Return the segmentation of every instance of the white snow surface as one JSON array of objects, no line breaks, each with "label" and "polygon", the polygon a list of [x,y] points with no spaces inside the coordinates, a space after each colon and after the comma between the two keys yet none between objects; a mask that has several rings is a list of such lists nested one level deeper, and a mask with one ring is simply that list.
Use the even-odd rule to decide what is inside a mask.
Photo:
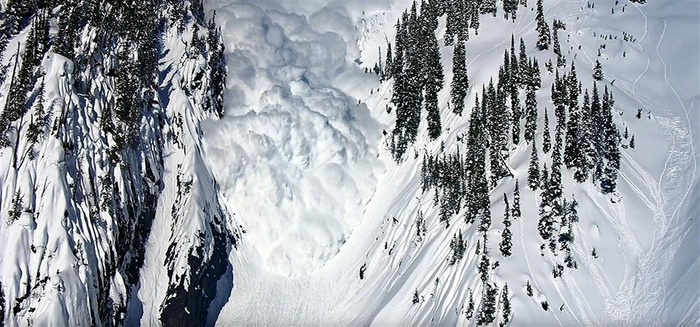
[{"label": "white snow surface", "polygon": [[[379,83],[374,75],[364,73],[393,37],[395,21],[412,2],[404,0],[204,0],[208,12],[217,11],[217,23],[222,26],[228,69],[225,118],[216,121],[197,112],[179,85],[174,85],[164,108],[171,119],[182,113],[185,132],[168,123],[169,128],[184,135],[182,149],[170,144],[165,159],[164,184],[137,289],[132,289],[127,325],[157,325],[168,284],[168,262],[174,261],[176,277],[187,271],[186,249],[199,241],[191,235],[206,229],[203,213],[216,198],[226,205],[231,230],[240,231],[236,249],[228,255],[233,268],[233,289],[218,289],[216,304],[227,301],[215,321],[219,326],[364,325],[474,325],[464,315],[471,290],[478,309],[482,285],[477,273],[479,256],[474,253],[480,234],[457,214],[448,229],[439,222],[432,192],[421,193],[420,170],[423,150],[455,152],[468,128],[468,112],[457,117],[448,108],[452,47],[441,47],[446,80],[440,99],[443,134],[438,141],[428,141],[426,124],[422,122],[419,139],[400,164],[393,163],[381,131],[391,131],[396,116],[385,109],[391,97],[391,81]],[[568,62],[575,61],[584,88],[592,88],[591,70],[596,59],[603,63],[606,85],[615,93],[618,126],[636,136],[636,149],[623,149],[618,193],[604,197],[591,183],[575,184],[569,171],[562,172],[566,196],[575,195],[580,207],[573,248],[578,270],[567,269],[561,278],[552,279],[552,267],[563,258],[540,254],[537,221],[538,197],[525,186],[530,148],[524,143],[512,147],[509,164],[521,185],[523,218],[513,222],[513,257],[503,258],[497,251],[502,229],[503,192],[512,197],[515,178],[504,179],[491,193],[493,223],[488,246],[499,267],[492,270],[491,281],[501,288],[508,283],[513,311],[511,325],[629,325],[633,326],[700,325],[700,189],[697,175],[700,132],[700,2],[683,0],[651,1],[643,5],[605,0],[544,0],[547,20],[561,19],[568,27],[558,35]],[[66,166],[66,154],[58,138],[49,136],[35,149],[40,157],[13,167],[12,148],[0,149],[0,276],[8,303],[20,303],[21,314],[10,320],[11,306],[6,308],[5,325],[90,325],[96,283],[89,270],[105,262],[84,262],[90,258],[107,259],[111,240],[105,237],[117,224],[108,214],[98,213],[96,225],[87,204],[73,204],[74,179],[65,174],[79,169]],[[535,0],[529,0],[529,7],[519,9],[517,22],[481,15],[481,29],[467,42],[470,88],[466,108],[472,108],[477,90],[496,74],[512,34],[526,41],[529,55],[536,55],[541,65],[555,57],[551,51],[535,51]],[[63,81],[46,85],[47,111],[58,117],[64,115],[61,103],[77,102],[70,85],[71,64],[64,58],[50,52],[42,64],[49,80]],[[107,150],[91,145],[101,137],[97,123],[102,102],[94,101],[96,115],[87,111],[74,115],[85,134],[74,137],[86,147],[83,170],[100,177]],[[172,65],[163,79],[164,84],[190,80],[202,59],[181,62],[184,49],[175,35],[170,35],[162,66]],[[464,259],[449,266],[450,240],[460,231],[468,244]],[[15,189],[23,191],[25,212],[12,225],[5,222]],[[195,180],[195,191],[179,204],[176,186],[180,164],[183,176]],[[543,69],[543,88],[538,93],[541,127],[544,107],[552,108],[548,90],[554,78]],[[126,293],[119,273],[109,287],[116,298]],[[421,212],[426,220],[426,235],[416,236],[415,219]],[[175,258],[167,257],[166,250],[173,240],[181,241]],[[8,45],[8,55],[25,39],[26,30]],[[184,218],[175,224],[171,208],[176,207]],[[622,41],[623,31],[635,36],[636,42]],[[27,152],[26,140],[20,138],[18,153]],[[534,289],[533,298],[524,293],[528,280]],[[444,31],[444,17],[437,32],[440,45]],[[0,100],[9,92],[9,82],[0,89]],[[416,290],[421,298],[418,304],[410,303]],[[547,300],[551,309],[543,311],[540,302]],[[61,219],[69,212],[79,220]],[[636,119],[637,108],[643,108],[642,119]]]},{"label": "white snow surface", "polygon": [[[391,97],[391,82],[379,84],[374,76],[360,72],[377,61],[377,49],[393,39],[394,23],[410,1],[241,1],[211,0],[204,3],[223,27],[229,68],[228,115],[221,121],[204,124],[206,159],[222,189],[234,222],[246,231],[230,258],[234,268],[234,287],[217,325],[473,325],[464,315],[470,289],[478,307],[482,285],[476,272],[476,228],[456,216],[448,230],[439,222],[431,194],[421,194],[419,153],[438,150],[443,140],[447,151],[455,151],[468,127],[468,113],[459,118],[447,109],[449,86],[440,95],[444,136],[430,143],[423,124],[419,140],[400,165],[394,165],[378,132],[391,129],[395,117],[384,110]],[[515,179],[506,179],[491,193],[493,225],[488,246],[500,267],[493,270],[492,279],[500,288],[508,282],[513,308],[512,325],[630,325],[699,324],[700,275],[697,215],[699,198],[697,177],[699,73],[698,3],[685,1],[652,2],[642,5],[626,2],[593,1],[595,9],[586,8],[586,1],[545,1],[546,19],[561,19],[568,27],[558,34],[568,61],[574,60],[585,88],[592,88],[591,69],[596,58],[604,64],[607,85],[615,94],[618,126],[636,136],[637,149],[624,149],[618,194],[606,198],[591,184],[575,184],[569,172],[564,172],[565,192],[579,200],[581,220],[575,231],[574,253],[580,268],[567,270],[562,278],[552,279],[551,268],[563,258],[540,254],[536,195],[525,188],[529,147],[523,143],[513,147],[509,163],[522,187],[523,218],[513,223],[514,256],[504,259],[496,252],[502,228],[503,191],[511,196]],[[535,50],[534,0],[528,8],[519,8],[517,23],[483,15],[479,34],[467,42],[470,90],[466,108],[472,108],[476,90],[496,74],[512,34],[525,39],[529,52],[543,64],[555,55]],[[460,230],[469,244],[466,257],[453,267],[447,264],[450,238]],[[540,110],[551,105],[548,89],[553,79],[543,68],[543,91],[537,92]],[[419,211],[426,215],[427,235],[416,236],[414,223]],[[451,78],[451,47],[441,48],[448,86]],[[622,31],[635,35],[635,43],[622,41]],[[534,286],[534,297],[524,294],[527,280]],[[420,292],[420,304],[411,305],[414,290]],[[550,311],[543,311],[539,302],[549,301]],[[361,266],[366,266],[365,279],[358,279]],[[634,118],[638,108],[643,108],[643,119]],[[439,43],[444,29],[444,17],[438,31]],[[598,58],[597,49],[602,43],[607,45]],[[599,258],[590,256],[595,247]]]},{"label": "white snow surface", "polygon": [[[229,65],[228,115],[222,120],[203,124],[205,157],[220,186],[228,204],[246,231],[246,240],[255,245],[255,253],[269,272],[290,276],[300,275],[318,268],[335,254],[361,219],[360,212],[373,193],[376,182],[375,173],[381,167],[376,157],[379,128],[366,107],[333,85],[333,79],[347,70],[359,69],[346,60],[347,46],[341,34],[325,31],[323,21],[333,21],[340,14],[330,9],[316,14],[308,19],[303,15],[291,13],[270,3],[259,5],[233,3],[219,9],[217,14],[224,30],[233,29],[236,33],[224,33]],[[341,22],[341,28],[353,28],[348,18]],[[309,21],[321,22],[313,28]]]}]

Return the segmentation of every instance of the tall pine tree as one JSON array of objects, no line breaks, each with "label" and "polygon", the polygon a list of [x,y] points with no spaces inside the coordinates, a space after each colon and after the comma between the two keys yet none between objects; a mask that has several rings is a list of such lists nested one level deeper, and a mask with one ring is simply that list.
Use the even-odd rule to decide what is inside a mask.
[{"label": "tall pine tree", "polygon": [[544,14],[542,0],[538,0],[537,5],[537,9],[536,22],[537,24],[536,29],[538,36],[537,46],[539,50],[543,50],[548,49],[551,42],[550,28],[544,17]]},{"label": "tall pine tree", "polygon": [[416,49],[416,53],[423,61],[422,67],[424,76],[425,98],[425,108],[427,112],[428,132],[430,139],[434,140],[438,138],[442,132],[442,128],[437,96],[439,91],[443,88],[444,82],[444,76],[440,53],[435,31],[437,27],[437,17],[429,4],[423,1],[421,6],[420,29],[422,35],[421,40],[423,44],[422,49]]},{"label": "tall pine tree", "polygon": [[453,112],[459,115],[463,112],[464,106],[464,101],[466,97],[469,84],[467,71],[465,46],[463,42],[458,42],[455,47],[453,59],[453,79],[451,85],[451,104]]},{"label": "tall pine tree", "polygon": [[549,126],[548,111],[545,107],[544,113],[544,117],[543,138],[543,149],[544,153],[549,153],[551,146],[551,136]]},{"label": "tall pine tree", "polygon": [[523,39],[520,37],[519,50],[519,61],[518,68],[519,66],[518,76],[518,80],[520,88],[524,88],[531,84],[531,72],[529,58],[527,54],[526,46]]},{"label": "tall pine tree", "polygon": [[484,288],[482,292],[482,298],[477,315],[476,321],[477,325],[487,325],[492,323],[495,319],[498,290],[496,286],[489,283],[484,283]]},{"label": "tall pine tree", "polygon": [[512,310],[510,301],[508,288],[508,284],[506,283],[503,288],[501,295],[501,301],[502,317],[499,326],[502,327],[508,325],[510,322]]},{"label": "tall pine tree", "polygon": [[556,54],[557,58],[557,67],[563,67],[566,65],[566,61],[561,51],[561,49],[558,37],[558,29],[555,23],[553,23],[552,35],[553,41],[553,52]]},{"label": "tall pine tree", "polygon": [[531,154],[529,163],[528,176],[527,181],[528,179],[528,187],[533,191],[538,189],[540,184],[540,174],[539,165],[538,152],[536,146],[536,141],[533,140],[532,145]]},{"label": "tall pine tree", "polygon": [[499,245],[500,253],[505,257],[510,257],[512,254],[512,234],[510,230],[511,222],[510,220],[511,210],[508,199],[507,194],[504,193],[504,202],[505,208],[503,221],[504,229],[502,233],[502,240]]},{"label": "tall pine tree", "polygon": [[547,241],[551,239],[555,230],[554,225],[554,218],[552,210],[553,203],[553,199],[550,192],[549,183],[550,180],[547,165],[545,164],[542,170],[542,186],[541,199],[539,207],[539,215],[538,228],[539,234],[543,240]]},{"label": "tall pine tree", "polygon": [[514,220],[516,220],[521,217],[520,194],[519,185],[519,181],[520,180],[516,179],[514,193],[513,201],[512,216]]},{"label": "tall pine tree", "polygon": [[526,98],[525,102],[526,108],[526,117],[524,137],[527,142],[532,142],[534,138],[536,132],[537,126],[537,102],[535,89],[531,86],[529,86],[526,91]]},{"label": "tall pine tree", "polygon": [[602,113],[603,137],[601,141],[603,143],[601,147],[605,158],[605,165],[601,181],[601,189],[604,194],[608,194],[612,193],[616,190],[618,173],[620,166],[620,153],[619,149],[620,143],[620,136],[619,131],[613,121],[613,111],[614,101],[612,96],[605,85],[602,106]]}]

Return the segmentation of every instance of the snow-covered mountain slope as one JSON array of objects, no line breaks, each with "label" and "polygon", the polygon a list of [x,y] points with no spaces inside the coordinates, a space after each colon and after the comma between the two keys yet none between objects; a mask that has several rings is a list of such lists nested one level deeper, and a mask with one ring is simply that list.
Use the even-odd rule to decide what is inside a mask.
[{"label": "snow-covered mountain slope", "polygon": [[229,229],[214,178],[203,163],[200,121],[216,118],[221,76],[226,76],[220,57],[220,36],[215,25],[205,22],[203,12],[192,3],[167,4],[163,2],[125,4],[59,2],[45,3],[7,1],[3,6],[1,39],[3,43],[2,130],[3,147],[0,151],[0,196],[1,202],[0,255],[3,325],[133,325],[150,323],[204,325],[216,294],[219,278],[232,270],[225,257],[235,240],[236,228]]},{"label": "snow-covered mountain slope", "polygon": [[[304,16],[274,12],[275,21],[268,21],[259,5],[231,4],[216,11],[224,29],[233,29],[234,33],[224,33],[224,41],[231,46],[226,62],[232,63],[227,115],[223,120],[210,122],[204,126],[205,156],[226,198],[227,206],[246,230],[247,244],[255,244],[255,255],[270,272],[293,276],[317,269],[338,251],[352,230],[361,220],[358,214],[374,192],[375,174],[379,164],[375,157],[379,131],[368,110],[330,83],[340,71],[349,70],[344,39],[338,34],[324,31],[323,23],[311,27]],[[328,21],[338,14],[329,9],[312,18],[316,21]],[[295,31],[287,36],[289,27]],[[236,26],[248,26],[239,31]]]},{"label": "snow-covered mountain slope", "polygon": [[[525,184],[530,147],[524,143],[512,147],[509,163],[515,176],[502,180],[490,194],[494,224],[489,233],[489,248],[498,264],[490,278],[500,288],[509,284],[514,325],[594,325],[627,323],[633,325],[698,324],[698,291],[697,200],[698,66],[698,32],[698,4],[681,1],[658,3],[544,1],[546,18],[562,20],[568,27],[558,34],[567,60],[575,62],[583,85],[590,89],[595,59],[604,63],[605,83],[615,95],[618,127],[636,136],[636,149],[624,148],[617,194],[604,197],[592,183],[576,184],[569,170],[564,172],[564,192],[578,199],[580,221],[576,228],[573,252],[579,269],[567,269],[561,278],[552,278],[554,265],[564,259],[541,253],[537,226],[539,197],[529,190],[522,191],[523,218],[513,222],[513,257],[503,258],[497,251],[502,229],[503,192],[511,197],[516,179]],[[475,323],[465,318],[471,290],[477,310],[483,286],[476,270],[479,263],[477,228],[456,217],[448,229],[439,220],[432,193],[422,193],[419,174],[424,151],[437,152],[444,141],[445,151],[454,153],[468,129],[468,114],[457,116],[448,109],[449,87],[439,95],[444,134],[436,141],[428,141],[425,123],[421,123],[419,139],[401,164],[393,164],[384,136],[376,144],[380,166],[371,200],[353,212],[356,219],[338,253],[331,257],[300,257],[274,262],[286,266],[292,262],[304,263],[307,273],[290,272],[274,266],[269,258],[291,254],[298,240],[324,236],[310,220],[292,220],[283,203],[272,208],[250,204],[250,200],[288,199],[296,211],[310,207],[303,197],[308,186],[303,175],[293,181],[284,177],[255,190],[255,198],[238,190],[248,178],[240,169],[251,166],[250,150],[228,150],[247,162],[218,160],[209,163],[218,178],[234,181],[226,195],[237,224],[246,230],[238,250],[231,253],[235,282],[231,297],[218,320],[219,325],[252,324],[264,325],[313,324],[447,325]],[[386,132],[392,129],[396,115],[385,110],[391,98],[391,81],[379,85],[372,75],[358,77],[358,69],[371,68],[378,59],[377,49],[393,39],[395,21],[411,2],[305,2],[298,6],[281,1],[245,5],[212,0],[206,4],[217,11],[229,39],[258,41],[229,43],[228,64],[236,70],[226,99],[247,99],[243,109],[235,102],[232,120],[243,113],[265,111],[266,97],[258,95],[280,87],[292,89],[281,98],[293,98],[302,92],[293,90],[301,79],[302,89],[335,88],[357,98]],[[543,63],[556,57],[549,51],[536,51],[535,11],[533,2],[528,8],[520,8],[514,24],[499,17],[482,16],[480,32],[466,43],[470,86],[466,108],[472,108],[478,87],[496,77],[503,51],[510,47],[511,34],[526,41],[529,54]],[[308,50],[297,43],[307,41],[309,30],[328,28],[316,22],[323,16],[337,17],[332,32],[344,38],[347,50],[324,37],[314,42],[316,47],[360,56],[348,56],[344,65],[317,53],[318,63],[308,63]],[[461,230],[467,243],[466,255],[457,265],[449,265],[450,239]],[[319,73],[326,78],[307,80],[297,77],[275,78],[280,66],[302,72],[329,66]],[[232,139],[222,148],[250,147],[239,126],[231,132],[217,132],[215,140]],[[280,137],[257,145],[276,144],[275,154],[257,155],[278,168],[278,156],[295,143]],[[451,76],[452,47],[440,47],[449,86]],[[539,91],[540,110],[552,106],[548,92]],[[280,132],[280,125],[248,125],[253,134],[259,129]],[[416,235],[416,221],[420,215],[425,222],[423,235]],[[542,90],[548,90],[554,76],[544,73]],[[369,129],[365,121],[346,120],[358,128]],[[444,31],[444,17],[437,32],[440,45]],[[289,154],[284,165],[295,165],[298,159]],[[339,216],[327,215],[321,219],[335,223]],[[315,195],[322,200],[327,194],[316,188]],[[532,284],[533,297],[526,295],[527,283]],[[287,126],[305,123],[292,117]],[[640,119],[634,117],[640,107],[643,113]],[[300,153],[316,154],[308,147]],[[322,250],[336,251],[336,244]],[[420,302],[411,304],[416,292]],[[245,92],[234,85],[246,84]],[[268,60],[276,63],[267,71]]]},{"label": "snow-covered mountain slope", "polygon": [[[575,183],[572,170],[562,169],[563,195],[579,203],[571,252],[578,268],[566,268],[558,278],[552,275],[564,261],[564,252],[547,249],[538,229],[542,192],[527,189],[527,175],[532,143],[507,143],[507,167],[512,176],[501,178],[489,191],[491,219],[486,246],[478,223],[466,223],[466,207],[450,217],[448,225],[441,221],[434,188],[423,191],[422,179],[425,154],[464,154],[477,95],[497,74],[513,37],[526,43],[526,55],[541,62],[542,86],[536,93],[539,115],[535,144],[543,144],[544,111],[554,107],[548,91],[555,78],[543,65],[557,56],[549,50],[537,51],[536,5],[519,6],[515,22],[503,19],[501,1],[496,16],[481,15],[479,33],[466,42],[469,85],[464,114],[456,115],[449,106],[453,46],[444,46],[447,18],[440,17],[436,31],[446,84],[437,96],[443,133],[434,141],[422,116],[417,138],[397,164],[388,145],[398,117],[392,99],[395,79],[380,80],[370,71],[394,39],[396,21],[413,2],[401,0],[314,1],[160,0],[151,2],[37,1],[0,1],[0,64],[0,295],[0,326],[59,325],[197,326],[202,325],[475,325],[486,293],[496,294],[494,324],[531,325],[700,325],[700,274],[698,160],[700,73],[700,4],[690,1],[544,1],[544,16],[567,24],[558,31],[567,71],[574,62],[583,88],[592,90],[594,62],[601,61],[606,76],[597,85],[615,94],[614,122],[636,140],[624,136],[617,190],[605,196],[593,182]],[[506,195],[513,205],[515,183],[519,181],[522,216],[511,221],[512,255],[505,258],[498,249],[506,226],[503,221]],[[450,263],[457,234],[464,240],[463,258]],[[551,168],[553,155],[540,149],[537,156]],[[491,254],[484,276],[483,252]],[[502,314],[508,302],[512,313]]]}]

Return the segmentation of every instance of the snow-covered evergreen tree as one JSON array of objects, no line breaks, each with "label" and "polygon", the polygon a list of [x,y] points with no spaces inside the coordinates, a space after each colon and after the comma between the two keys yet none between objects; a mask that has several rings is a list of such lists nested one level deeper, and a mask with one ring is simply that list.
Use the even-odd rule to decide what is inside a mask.
[{"label": "snow-covered evergreen tree", "polygon": [[598,89],[596,83],[594,83],[591,99],[589,122],[590,131],[589,135],[590,137],[589,141],[592,146],[593,152],[589,158],[591,165],[590,167],[592,172],[594,182],[597,183],[602,179],[605,160],[605,152],[604,145],[605,131],[603,122],[604,120],[604,115]]},{"label": "snow-covered evergreen tree", "polygon": [[501,305],[501,320],[499,326],[503,327],[509,324],[511,320],[512,310],[509,296],[508,285],[506,282],[502,290],[500,299]]},{"label": "snow-covered evergreen tree", "polygon": [[465,317],[468,319],[466,320],[471,320],[473,316],[475,308],[473,293],[471,289],[469,289],[469,298],[467,306],[467,308],[465,311]]},{"label": "snow-covered evergreen tree", "polygon": [[516,220],[522,216],[520,202],[520,194],[519,181],[520,180],[516,179],[514,191],[513,201],[512,216],[514,220]]},{"label": "snow-covered evergreen tree", "polygon": [[485,283],[489,278],[489,274],[491,267],[491,262],[489,253],[487,232],[483,232],[483,248],[481,252],[480,260],[478,266],[478,270],[481,281]]},{"label": "snow-covered evergreen tree", "polygon": [[608,194],[613,193],[616,189],[618,173],[620,166],[620,136],[619,131],[613,120],[613,114],[614,100],[605,85],[603,98],[601,107],[603,135],[600,142],[604,143],[599,147],[602,149],[605,160],[605,165],[601,180],[601,189],[604,194]]},{"label": "snow-covered evergreen tree", "polygon": [[604,77],[603,69],[601,64],[598,59],[597,59],[593,68],[593,79],[597,81],[602,81]]},{"label": "snow-covered evergreen tree", "polygon": [[465,243],[463,239],[461,230],[459,230],[453,237],[450,244],[450,247],[452,251],[449,261],[450,265],[452,265],[458,262],[463,258],[466,248]]},{"label": "snow-covered evergreen tree", "polygon": [[530,59],[527,55],[527,51],[526,46],[524,40],[520,37],[519,46],[519,54],[518,58],[519,62],[518,67],[518,80],[520,88],[525,88],[531,84],[532,73],[530,68],[531,66]]},{"label": "snow-covered evergreen tree", "polygon": [[498,292],[498,288],[493,284],[484,282],[484,287],[482,291],[482,299],[478,311],[476,319],[476,324],[480,326],[485,325],[491,324],[495,320],[496,316],[496,309]]},{"label": "snow-covered evergreen tree", "polygon": [[541,179],[540,174],[539,163],[536,145],[536,141],[533,141],[532,146],[528,172],[528,187],[533,191],[538,189],[540,185],[540,181]]},{"label": "snow-covered evergreen tree", "polygon": [[551,148],[551,136],[549,126],[548,111],[545,107],[544,113],[544,117],[543,136],[543,149],[544,153],[549,153],[549,152]]},{"label": "snow-covered evergreen tree", "polygon": [[479,230],[483,232],[487,231],[490,226],[490,203],[488,194],[489,192],[486,171],[486,156],[487,142],[486,137],[487,133],[485,112],[486,108],[478,102],[478,94],[476,104],[470,116],[468,139],[468,148],[466,169],[468,173],[467,182],[467,190],[466,203],[467,211],[464,219],[468,222],[474,222],[477,218],[480,221]]},{"label": "snow-covered evergreen tree", "polygon": [[537,46],[539,50],[543,50],[548,49],[551,42],[551,37],[550,30],[549,26],[544,17],[544,12],[542,2],[542,0],[538,0],[537,5],[536,26],[536,30],[538,34]]},{"label": "snow-covered evergreen tree", "polygon": [[385,57],[384,74],[385,79],[389,79],[393,77],[394,68],[393,67],[393,60],[392,47],[390,42],[387,42],[387,49]]},{"label": "snow-covered evergreen tree", "polygon": [[504,0],[503,2],[504,18],[507,19],[509,18],[508,16],[510,15],[510,18],[513,21],[514,23],[517,18],[518,0]]},{"label": "snow-covered evergreen tree", "polygon": [[520,66],[521,65],[520,60],[517,55],[516,52],[514,35],[512,33],[511,36],[510,57],[510,61],[511,65],[508,69],[511,76],[511,82],[515,88],[520,87],[520,81],[521,77]]},{"label": "snow-covered evergreen tree", "polygon": [[502,233],[502,240],[499,245],[501,246],[499,248],[502,255],[509,258],[512,254],[512,234],[510,230],[511,223],[510,218],[511,213],[511,209],[509,204],[507,195],[504,192],[504,197],[505,209],[503,221],[504,229]]},{"label": "snow-covered evergreen tree", "polygon": [[533,88],[537,90],[541,88],[541,74],[539,64],[537,58],[534,58],[531,65],[530,64],[530,69],[531,75],[530,82]]},{"label": "snow-covered evergreen tree", "polygon": [[480,26],[480,14],[479,3],[481,2],[475,1],[467,1],[467,14],[469,17],[469,27],[474,29],[475,35],[478,35],[478,31]]},{"label": "snow-covered evergreen tree", "polygon": [[453,61],[453,78],[451,84],[451,105],[452,109],[455,114],[461,115],[465,105],[465,100],[469,86],[466,62],[466,57],[465,44],[462,42],[458,42],[455,46]]},{"label": "snow-covered evergreen tree", "polygon": [[554,225],[555,218],[552,211],[553,204],[553,200],[550,190],[548,186],[550,181],[549,175],[549,171],[546,164],[545,164],[542,170],[542,189],[541,198],[539,206],[539,215],[538,228],[539,234],[543,240],[547,241],[551,239],[555,230]]},{"label": "snow-covered evergreen tree", "polygon": [[566,61],[563,54],[562,55],[561,47],[559,42],[558,33],[558,29],[556,25],[556,20],[553,24],[552,34],[553,42],[553,52],[555,53],[557,57],[556,61],[557,67],[563,67],[566,65]]}]

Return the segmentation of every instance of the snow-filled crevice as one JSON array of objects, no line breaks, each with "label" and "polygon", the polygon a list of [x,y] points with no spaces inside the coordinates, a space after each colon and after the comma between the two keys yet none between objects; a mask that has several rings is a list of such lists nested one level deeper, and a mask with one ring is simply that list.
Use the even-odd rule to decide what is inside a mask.
[{"label": "snow-filled crevice", "polygon": [[[378,125],[371,117],[365,105],[343,91],[345,87],[337,77],[360,69],[349,59],[354,55],[351,23],[343,7],[304,2],[297,13],[274,2],[224,4],[225,1],[209,1],[209,6],[217,11],[217,21],[222,27],[229,73],[226,97],[227,114],[222,120],[203,122],[205,157],[237,222],[246,230],[247,256],[254,259],[252,263],[270,272],[287,276],[299,276],[319,268],[330,258],[334,256],[361,220],[363,207],[374,192],[375,174],[379,167],[376,152]],[[337,22],[340,26],[337,33],[328,31],[323,22]]]}]

